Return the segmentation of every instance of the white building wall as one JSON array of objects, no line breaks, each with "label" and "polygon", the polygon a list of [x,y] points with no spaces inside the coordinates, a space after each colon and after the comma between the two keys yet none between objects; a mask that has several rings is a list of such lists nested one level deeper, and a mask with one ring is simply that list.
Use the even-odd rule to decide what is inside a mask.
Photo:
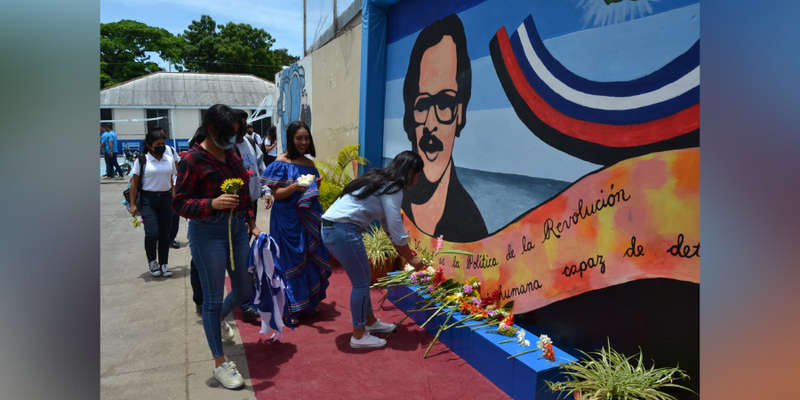
[{"label": "white building wall", "polygon": [[[143,140],[145,135],[146,123],[141,121],[139,122],[115,122],[114,127],[119,139],[122,140]],[[145,119],[145,113],[144,109],[138,108],[117,108],[113,110],[113,120],[139,119]]]},{"label": "white building wall", "polygon": [[176,139],[191,139],[193,136],[196,130],[201,124],[200,113],[200,109],[173,109],[171,112],[173,120],[171,121],[173,136]]}]

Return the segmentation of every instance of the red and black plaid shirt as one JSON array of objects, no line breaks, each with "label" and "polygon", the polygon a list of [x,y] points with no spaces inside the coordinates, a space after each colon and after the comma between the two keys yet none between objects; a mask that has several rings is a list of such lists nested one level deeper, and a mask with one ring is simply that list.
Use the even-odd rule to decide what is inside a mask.
[{"label": "red and black plaid shirt", "polygon": [[245,186],[238,191],[239,203],[234,211],[246,211],[249,218],[253,218],[254,214],[252,209],[249,205],[251,201],[247,184],[249,179],[248,174],[244,167],[241,156],[233,149],[225,150],[225,163],[220,161],[198,143],[186,153],[179,163],[177,173],[176,190],[172,205],[173,210],[179,215],[188,219],[198,219],[212,217],[218,212],[224,211],[212,209],[212,200],[223,194],[221,186],[226,179],[239,178],[245,182]]}]

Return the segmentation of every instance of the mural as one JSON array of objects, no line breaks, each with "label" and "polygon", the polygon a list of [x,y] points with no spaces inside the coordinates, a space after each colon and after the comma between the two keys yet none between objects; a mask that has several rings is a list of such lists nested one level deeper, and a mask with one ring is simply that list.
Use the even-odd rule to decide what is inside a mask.
[{"label": "mural", "polygon": [[311,56],[307,56],[276,74],[275,82],[277,82],[279,91],[279,95],[276,106],[277,114],[276,126],[280,129],[281,141],[283,144],[283,151],[286,151],[285,145],[286,129],[290,123],[297,120],[301,120],[312,127],[311,106],[311,95],[312,91],[311,76]]},{"label": "mural", "polygon": [[[515,301],[517,312],[530,311],[579,294],[639,279],[666,278],[699,284],[699,2],[679,1],[670,4],[648,3],[650,12],[624,2],[599,2],[605,7],[618,7],[621,17],[600,13],[581,0],[569,4],[512,0],[499,8],[499,0],[471,1],[449,5],[411,0],[397,3],[389,12],[384,159],[408,148],[421,154],[426,166],[419,183],[404,194],[403,208],[409,231],[420,249],[441,234],[448,246],[473,252],[477,257],[469,260],[439,260],[452,276],[477,275]],[[584,28],[594,12],[598,27]]]},{"label": "mural", "polygon": [[[470,251],[475,257],[443,257],[435,261],[455,280],[477,275],[490,291],[500,287],[503,299],[515,301],[514,313],[569,346],[591,351],[605,344],[606,337],[620,338],[622,349],[663,347],[649,353],[663,362],[679,361],[694,378],[699,375],[698,324],[700,265],[699,220],[699,2],[695,0],[654,1],[606,0],[540,1],[518,0],[467,0],[456,2],[399,1],[388,12],[383,150],[385,164],[401,151],[410,149],[422,155],[425,165],[419,184],[404,193],[403,209],[413,249],[430,249],[441,234],[447,248]],[[631,334],[631,319],[660,328],[645,335]],[[654,316],[653,308],[681,307],[680,312]],[[652,296],[652,290],[660,291],[656,303],[640,300]]]}]

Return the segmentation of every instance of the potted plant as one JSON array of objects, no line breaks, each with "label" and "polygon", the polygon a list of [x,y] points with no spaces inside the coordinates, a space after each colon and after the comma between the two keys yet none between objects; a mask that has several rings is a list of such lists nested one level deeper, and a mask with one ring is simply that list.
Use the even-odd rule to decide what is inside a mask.
[{"label": "potted plant", "polygon": [[[357,165],[366,165],[367,159],[358,155],[360,144],[343,146],[337,155],[328,159],[328,161],[317,161],[316,164],[321,176],[319,184],[319,199],[324,213],[339,197],[344,187],[354,179],[357,175]],[[329,260],[331,267],[339,266],[338,260],[331,256]],[[352,167],[352,177],[350,171]]]},{"label": "potted plant", "polygon": [[389,271],[394,269],[396,260],[399,254],[388,236],[382,228],[372,225],[368,231],[362,234],[366,252],[370,261],[371,271],[371,284],[376,283],[378,278],[385,277]]},{"label": "potted plant", "polygon": [[341,148],[338,154],[327,161],[318,161],[316,164],[321,176],[319,187],[320,194],[319,198],[324,213],[332,205],[342,192],[343,188],[357,176],[357,165],[366,165],[367,159],[358,155],[360,145],[348,145]]},{"label": "potted plant", "polygon": [[[585,358],[576,362],[560,365],[561,370],[560,375],[566,375],[567,379],[563,381],[545,381],[551,391],[572,394],[575,399],[587,400],[636,399],[669,400],[677,400],[674,396],[660,390],[668,387],[684,389],[695,394],[695,392],[683,386],[672,382],[689,378],[679,367],[666,368],[644,367],[641,349],[637,355],[627,357],[611,348],[609,342],[608,346],[590,354],[580,351]],[[638,356],[638,360],[635,366],[629,362]]]}]

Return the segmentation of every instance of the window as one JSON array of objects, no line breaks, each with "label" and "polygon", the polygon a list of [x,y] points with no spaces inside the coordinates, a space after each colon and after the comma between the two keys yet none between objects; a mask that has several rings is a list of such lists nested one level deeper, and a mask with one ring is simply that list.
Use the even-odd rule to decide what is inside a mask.
[{"label": "window", "polygon": [[[105,108],[100,110],[101,113],[100,116],[101,121],[108,121],[113,120],[113,116],[112,109]],[[112,124],[112,130],[114,130],[114,123],[110,123]]]},{"label": "window", "polygon": [[[271,126],[271,116],[252,122],[254,132],[259,134],[262,138],[265,137],[269,127]],[[267,112],[262,109],[257,115],[253,115],[253,117],[257,117],[265,114]],[[256,110],[251,110],[251,114]]]},{"label": "window", "polygon": [[145,134],[149,133],[154,127],[158,126],[162,127],[166,132],[167,138],[171,138],[171,130],[169,116],[169,109],[146,109],[146,118],[149,119],[153,118],[164,117],[157,120],[150,120],[146,122],[146,129]]}]

